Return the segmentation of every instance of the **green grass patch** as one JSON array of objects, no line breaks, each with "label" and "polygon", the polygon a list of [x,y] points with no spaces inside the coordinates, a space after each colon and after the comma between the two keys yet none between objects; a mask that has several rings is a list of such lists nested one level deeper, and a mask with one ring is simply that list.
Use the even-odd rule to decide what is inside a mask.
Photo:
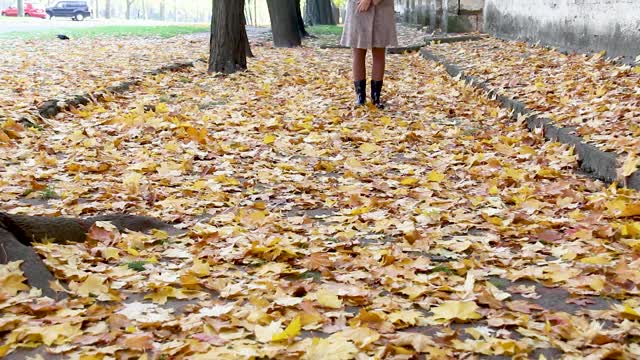
[{"label": "green grass patch", "polygon": [[144,266],[148,263],[145,261],[133,261],[128,263],[127,264],[128,268],[132,270],[139,271],[137,272],[143,271],[145,270]]},{"label": "green grass patch", "polygon": [[50,185],[43,191],[42,190],[41,199],[46,200],[58,198],[58,194],[55,191],[54,187]]},{"label": "green grass patch", "polygon": [[441,266],[437,266],[430,271],[435,272],[442,272],[447,274],[451,274],[453,273],[452,269],[451,269],[448,267],[440,265]]},{"label": "green grass patch", "polygon": [[343,27],[335,25],[318,25],[314,26],[310,26],[306,28],[308,32],[314,35],[330,35],[341,36],[343,29]]},{"label": "green grass patch", "polygon": [[19,31],[0,34],[0,39],[15,38],[29,39],[48,38],[54,37],[58,34],[64,34],[68,36],[72,39],[77,38],[112,37],[155,37],[168,38],[180,35],[207,32],[210,26],[204,25],[148,26],[122,25],[119,26],[111,25],[109,26],[99,26],[84,28],[57,28],[44,30],[30,31]]}]

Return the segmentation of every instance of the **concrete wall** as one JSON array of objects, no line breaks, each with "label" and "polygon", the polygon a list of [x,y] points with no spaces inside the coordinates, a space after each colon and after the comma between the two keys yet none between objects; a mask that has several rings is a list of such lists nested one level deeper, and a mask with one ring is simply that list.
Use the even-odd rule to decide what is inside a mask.
[{"label": "concrete wall", "polygon": [[[448,0],[448,5],[449,9],[448,16],[448,32],[469,32],[482,30],[482,13],[485,0],[460,0],[460,5],[458,8],[458,0]],[[395,0],[395,8],[399,20],[406,23],[426,26],[430,26],[431,4],[432,0]],[[440,29],[442,16],[442,6],[443,0],[435,0],[436,14],[436,27]]]},{"label": "concrete wall", "polygon": [[485,0],[485,31],[499,37],[537,42],[567,50],[583,52],[598,52],[606,49],[609,57],[623,56],[626,62],[632,62],[640,53],[640,0]]}]

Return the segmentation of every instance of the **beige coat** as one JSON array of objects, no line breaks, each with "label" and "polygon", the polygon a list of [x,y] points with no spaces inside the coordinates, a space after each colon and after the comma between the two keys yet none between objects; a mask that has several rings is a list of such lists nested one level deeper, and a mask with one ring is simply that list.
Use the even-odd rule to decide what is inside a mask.
[{"label": "beige coat", "polygon": [[361,13],[357,11],[357,4],[358,0],[348,0],[345,23],[341,40],[341,44],[348,47],[365,49],[376,48],[384,48],[392,46],[397,46],[397,37],[395,19],[394,0],[384,0],[377,6],[372,5],[367,12]]}]

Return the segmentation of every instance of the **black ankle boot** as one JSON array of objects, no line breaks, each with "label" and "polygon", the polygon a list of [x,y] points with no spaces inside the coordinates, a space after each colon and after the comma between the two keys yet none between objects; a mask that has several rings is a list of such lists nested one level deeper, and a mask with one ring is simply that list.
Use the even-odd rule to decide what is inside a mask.
[{"label": "black ankle boot", "polygon": [[360,106],[364,106],[366,103],[366,80],[362,80],[360,81],[356,81],[354,82],[356,94],[356,105]]},{"label": "black ankle boot", "polygon": [[382,80],[378,81],[372,80],[371,83],[371,95],[372,103],[379,109],[384,109],[384,105],[381,100],[381,92],[383,84]]}]

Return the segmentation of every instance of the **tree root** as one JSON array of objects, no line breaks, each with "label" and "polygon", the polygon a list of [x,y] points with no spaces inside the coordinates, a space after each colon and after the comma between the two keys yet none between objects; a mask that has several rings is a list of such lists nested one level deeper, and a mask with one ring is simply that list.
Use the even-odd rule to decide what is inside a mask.
[{"label": "tree root", "polygon": [[30,286],[41,289],[44,295],[53,298],[60,298],[50,286],[50,282],[56,279],[35,251],[31,246],[32,243],[45,242],[63,243],[70,242],[80,243],[86,240],[88,231],[95,222],[100,221],[110,222],[121,231],[128,230],[143,232],[154,229],[163,230],[175,233],[176,229],[170,225],[155,218],[123,214],[115,214],[98,216],[84,219],[61,217],[52,217],[17,215],[0,212],[0,264],[5,264],[16,261],[22,261],[22,270]]}]

